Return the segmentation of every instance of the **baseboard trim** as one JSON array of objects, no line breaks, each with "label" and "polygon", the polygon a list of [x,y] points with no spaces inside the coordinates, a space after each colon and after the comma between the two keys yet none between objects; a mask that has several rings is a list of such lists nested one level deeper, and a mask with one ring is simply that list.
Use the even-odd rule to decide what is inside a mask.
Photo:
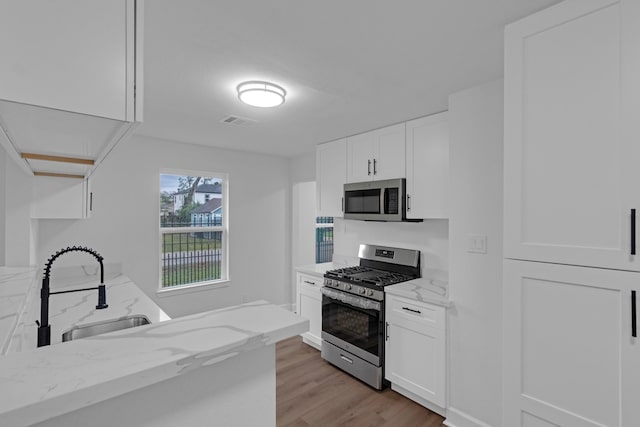
[{"label": "baseboard trim", "polygon": [[425,399],[406,389],[402,387],[392,383],[391,385],[391,389],[399,393],[432,411],[444,417],[446,413],[446,409],[442,407]]},{"label": "baseboard trim", "polygon": [[500,427],[498,426],[492,426],[477,419],[461,411],[451,407],[448,407],[446,413],[446,418],[443,424],[449,427]]}]

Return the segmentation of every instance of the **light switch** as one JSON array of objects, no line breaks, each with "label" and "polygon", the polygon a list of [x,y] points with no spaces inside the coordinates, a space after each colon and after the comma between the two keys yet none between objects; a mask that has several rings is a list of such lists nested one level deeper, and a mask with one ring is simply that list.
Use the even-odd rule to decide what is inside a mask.
[{"label": "light switch", "polygon": [[473,253],[477,253],[486,254],[487,252],[487,236],[479,235],[470,235],[469,238],[469,243],[467,252]]}]

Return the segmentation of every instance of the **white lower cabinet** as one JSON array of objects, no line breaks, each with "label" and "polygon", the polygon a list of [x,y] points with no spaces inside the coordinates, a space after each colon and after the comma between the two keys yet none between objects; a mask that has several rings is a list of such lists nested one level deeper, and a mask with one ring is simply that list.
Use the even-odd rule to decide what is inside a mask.
[{"label": "white lower cabinet", "polygon": [[536,426],[614,426],[623,427],[640,426],[640,413],[637,408],[640,397],[640,342],[633,334],[633,313],[632,291],[640,291],[640,273],[633,272],[513,260],[504,260],[504,356],[503,387],[504,393],[503,426],[523,427]]},{"label": "white lower cabinet", "polygon": [[417,301],[394,295],[386,294],[386,302],[385,378],[392,383],[392,389],[410,398],[435,412],[444,414],[446,389],[445,308],[431,304]]},{"label": "white lower cabinet", "polygon": [[310,331],[301,334],[304,342],[318,349],[321,349],[322,302],[322,295],[320,289],[322,285],[323,281],[322,277],[318,277],[302,273],[297,273],[297,314],[310,320]]}]

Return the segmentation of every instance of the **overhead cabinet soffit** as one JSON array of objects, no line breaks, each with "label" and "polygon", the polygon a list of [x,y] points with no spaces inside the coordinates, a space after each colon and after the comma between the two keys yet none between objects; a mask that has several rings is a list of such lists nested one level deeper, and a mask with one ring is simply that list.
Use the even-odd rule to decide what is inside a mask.
[{"label": "overhead cabinet soffit", "polygon": [[10,2],[0,17],[0,48],[3,53],[3,60],[0,64],[0,143],[12,159],[31,175],[76,178],[88,178],[116,145],[129,137],[142,119],[142,33],[143,0],[123,0],[100,3],[100,7],[87,3],[68,0],[54,2],[35,0],[30,2]]}]

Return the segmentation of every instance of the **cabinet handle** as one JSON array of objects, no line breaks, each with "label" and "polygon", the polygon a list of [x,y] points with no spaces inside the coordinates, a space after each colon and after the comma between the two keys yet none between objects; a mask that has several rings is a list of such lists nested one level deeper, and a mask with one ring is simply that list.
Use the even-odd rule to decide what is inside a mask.
[{"label": "cabinet handle", "polygon": [[411,202],[410,204],[411,198],[409,194],[407,194],[407,211],[410,211],[411,209]]},{"label": "cabinet handle", "polygon": [[368,159],[368,175],[371,175],[371,161],[372,160]]},{"label": "cabinet handle", "polygon": [[310,285],[316,286],[315,282],[310,281],[306,280],[303,281],[303,282]]},{"label": "cabinet handle", "polygon": [[92,209],[93,203],[93,194],[94,193],[90,192],[89,209],[90,212],[92,212],[93,208]]},{"label": "cabinet handle", "polygon": [[402,307],[402,309],[413,313],[421,314],[421,311],[413,309],[406,307]]},{"label": "cabinet handle", "polygon": [[630,254],[632,255],[636,255],[636,209],[631,209],[631,228],[630,226],[631,232],[630,230],[631,245]]},{"label": "cabinet handle", "polygon": [[377,173],[377,161],[374,157],[373,164],[373,174],[376,175]]},{"label": "cabinet handle", "polygon": [[631,310],[632,334],[631,332],[632,337],[637,337],[637,333],[636,304],[636,291],[632,289],[631,294]]},{"label": "cabinet handle", "polygon": [[389,323],[387,322],[385,322],[385,341],[388,341],[389,337]]},{"label": "cabinet handle", "polygon": [[344,197],[342,197],[342,202],[341,200],[342,207],[342,211],[344,214]]}]

